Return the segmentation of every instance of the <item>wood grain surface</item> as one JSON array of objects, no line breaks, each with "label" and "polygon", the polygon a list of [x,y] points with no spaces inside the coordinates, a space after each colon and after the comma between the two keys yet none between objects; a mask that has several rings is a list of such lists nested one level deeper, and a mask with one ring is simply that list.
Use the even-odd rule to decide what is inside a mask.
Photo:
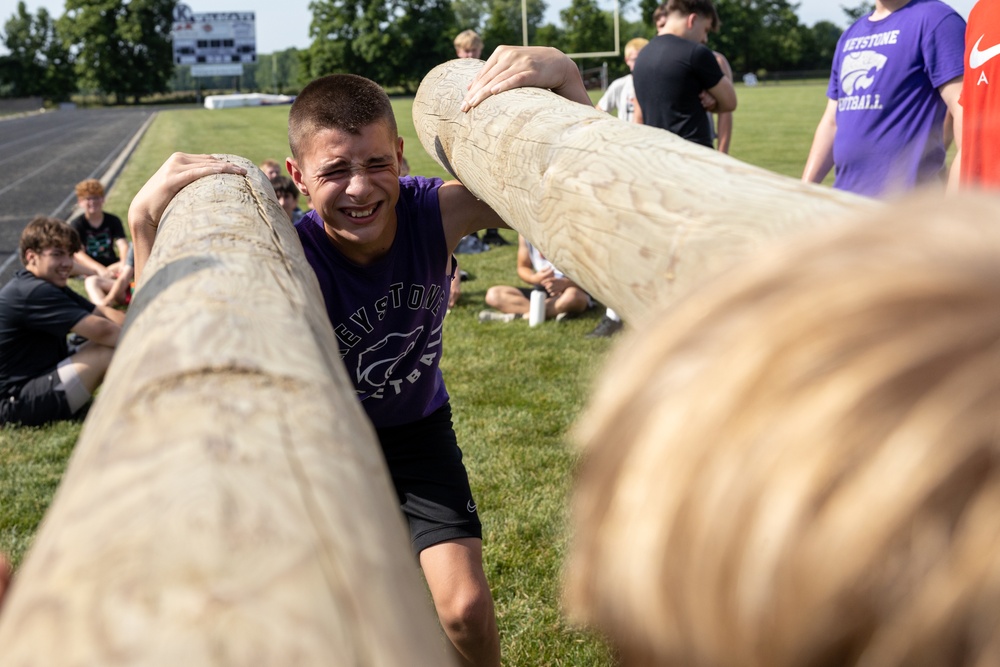
[{"label": "wood grain surface", "polygon": [[437,67],[424,78],[413,105],[413,120],[423,146],[444,167],[541,250],[556,265],[633,326],[641,325],[651,312],[768,243],[878,205],[870,200],[775,174],[655,128],[631,124],[541,89],[519,89],[492,96],[466,114],[459,109],[468,85],[482,64],[478,60],[458,59]]},{"label": "wood grain surface", "polygon": [[54,502],[17,577],[0,621],[0,666],[239,665],[452,665],[419,572],[377,441],[343,369],[316,279],[306,262],[297,236],[262,174],[246,159],[224,156],[248,168],[248,176],[221,175],[204,178],[185,188],[167,210],[108,377],[88,418]]}]

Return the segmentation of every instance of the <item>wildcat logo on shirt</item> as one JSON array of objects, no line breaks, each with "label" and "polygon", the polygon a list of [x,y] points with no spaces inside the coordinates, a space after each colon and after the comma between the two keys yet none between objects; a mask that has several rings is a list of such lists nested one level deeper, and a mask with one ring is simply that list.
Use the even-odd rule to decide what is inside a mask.
[{"label": "wildcat logo on shirt", "polygon": [[370,309],[363,307],[352,314],[347,321],[336,325],[334,329],[340,344],[342,358],[346,358],[367,334],[374,333],[373,316],[379,323],[389,318],[389,324],[399,320],[399,326],[410,330],[391,332],[358,353],[356,367],[351,370],[357,394],[361,400],[401,394],[406,386],[417,382],[424,372],[420,366],[432,369],[441,353],[442,321],[430,334],[425,334],[425,325],[417,324],[413,329],[413,318],[404,314],[408,311],[427,310],[436,316],[444,302],[445,294],[440,285],[412,285],[405,292],[403,283],[396,283],[390,286],[388,295],[377,300]]},{"label": "wildcat logo on shirt", "polygon": [[859,52],[851,53],[844,57],[841,66],[840,79],[841,87],[847,95],[838,99],[838,111],[844,111],[866,109],[882,109],[880,94],[865,94],[861,92],[871,88],[878,74],[884,67],[888,61],[888,57],[875,51],[864,50]]},{"label": "wildcat logo on shirt", "polygon": [[841,63],[840,84],[844,94],[838,101],[838,111],[878,110],[883,108],[880,94],[865,92],[871,90],[878,76],[888,62],[888,56],[870,49],[897,44],[900,32],[898,29],[865,36],[847,39],[842,49],[846,54]]}]

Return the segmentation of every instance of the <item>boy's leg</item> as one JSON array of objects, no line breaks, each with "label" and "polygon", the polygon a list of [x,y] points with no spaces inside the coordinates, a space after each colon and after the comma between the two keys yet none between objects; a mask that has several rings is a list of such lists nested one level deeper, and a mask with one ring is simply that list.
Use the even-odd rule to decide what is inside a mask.
[{"label": "boy's leg", "polygon": [[33,379],[24,385],[16,396],[8,398],[3,410],[3,420],[28,426],[36,426],[73,418],[91,399],[93,392],[100,383],[109,364],[113,352],[112,348],[91,343],[85,343],[79,352],[63,360],[51,371]]},{"label": "boy's leg", "polygon": [[487,291],[485,298],[485,302],[491,307],[504,313],[527,314],[530,307],[530,301],[521,289],[512,286],[498,285],[490,287]]},{"label": "boy's leg", "polygon": [[492,600],[482,564],[481,526],[451,419],[450,404],[446,404],[427,417],[413,423],[377,429],[379,439],[401,507],[409,525],[412,546],[423,570],[442,626],[464,664],[494,667],[500,664],[499,640]]},{"label": "boy's leg", "polygon": [[475,538],[463,538],[443,542],[427,548],[420,552],[420,562],[442,626],[464,665],[500,666],[499,638],[493,602],[482,564],[482,542]]},{"label": "boy's leg", "polygon": [[[81,387],[87,395],[83,403],[87,401],[96,389],[100,385],[109,366],[114,352],[114,348],[89,342],[82,345],[75,354],[60,363],[59,369],[60,378],[65,386],[72,408],[74,403],[79,400]],[[74,411],[83,405],[81,403]]]},{"label": "boy's leg", "polygon": [[84,278],[84,284],[88,299],[93,303],[98,304],[102,303],[108,292],[114,284],[114,280],[109,278],[104,278],[95,275]]},{"label": "boy's leg", "polygon": [[551,318],[558,314],[563,313],[578,314],[584,312],[589,306],[590,299],[588,294],[581,289],[574,287],[570,287],[557,296],[547,299],[546,308],[546,317]]}]

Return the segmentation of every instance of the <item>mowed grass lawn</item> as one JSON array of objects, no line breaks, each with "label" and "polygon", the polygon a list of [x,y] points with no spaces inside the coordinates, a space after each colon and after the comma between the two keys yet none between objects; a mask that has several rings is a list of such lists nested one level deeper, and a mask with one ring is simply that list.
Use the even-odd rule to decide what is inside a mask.
[{"label": "mowed grass lawn", "polygon": [[[485,565],[496,601],[505,665],[613,665],[613,654],[597,636],[569,627],[560,613],[560,574],[567,544],[567,508],[576,454],[566,434],[582,409],[613,341],[583,337],[600,320],[600,307],[581,318],[530,329],[522,322],[480,324],[477,319],[486,289],[494,283],[519,284],[514,272],[515,248],[511,246],[460,259],[473,278],[464,284],[461,302],[446,319],[443,370],[452,398],[457,428],[484,523]],[[282,162],[287,153],[285,129],[288,107],[222,110],[161,111],[109,195],[106,208],[124,217],[132,196],[172,151],[235,153],[258,163],[269,156]],[[0,549],[20,563],[57,486],[81,426],[65,423],[43,428],[0,428]],[[816,124],[825,106],[824,84],[739,87],[740,105],[735,117],[733,155],[743,160],[796,178],[802,170]],[[423,150],[413,131],[410,98],[393,100],[413,174],[447,176]],[[705,197],[711,197],[714,183],[705,183]],[[512,243],[517,238],[513,232],[503,232]]]}]

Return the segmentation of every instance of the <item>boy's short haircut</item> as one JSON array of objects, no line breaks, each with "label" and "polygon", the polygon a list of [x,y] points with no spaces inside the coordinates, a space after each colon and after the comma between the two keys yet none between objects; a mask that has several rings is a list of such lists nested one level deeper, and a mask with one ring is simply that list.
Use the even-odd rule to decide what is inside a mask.
[{"label": "boy's short haircut", "polygon": [[653,14],[653,25],[655,25],[661,17],[665,17],[672,13],[678,13],[685,16],[693,14],[708,18],[712,21],[712,29],[717,30],[722,25],[712,0],[668,0],[656,9]]},{"label": "boy's short haircut", "polygon": [[267,168],[276,168],[280,172],[283,166],[275,160],[269,158],[262,161],[258,166],[263,171]]},{"label": "boy's short haircut", "polygon": [[286,176],[278,176],[270,180],[270,182],[277,196],[286,195],[298,196],[299,192],[292,179]]},{"label": "boy's short haircut", "polygon": [[105,193],[104,187],[99,180],[91,178],[80,182],[76,185],[75,190],[76,196],[79,198],[96,197],[103,197]]},{"label": "boy's short haircut", "polygon": [[294,157],[299,158],[305,140],[319,130],[334,129],[358,136],[364,127],[384,121],[394,137],[397,136],[397,126],[389,97],[379,85],[367,78],[351,74],[333,74],[313,80],[297,96],[290,110],[288,137],[291,151]]},{"label": "boy's short haircut", "polygon": [[474,30],[468,29],[458,34],[455,38],[453,44],[456,49],[467,50],[481,50],[484,46],[483,40]]},{"label": "boy's short haircut", "polygon": [[649,40],[642,37],[636,37],[627,42],[622,53],[627,54],[631,51],[638,53],[640,51],[648,44]]},{"label": "boy's short haircut", "polygon": [[74,254],[82,248],[81,240],[77,232],[69,225],[61,220],[45,216],[37,216],[30,221],[21,234],[19,245],[19,253],[22,264],[27,265],[26,253],[30,250],[40,254],[44,249],[61,249],[70,254]]}]

